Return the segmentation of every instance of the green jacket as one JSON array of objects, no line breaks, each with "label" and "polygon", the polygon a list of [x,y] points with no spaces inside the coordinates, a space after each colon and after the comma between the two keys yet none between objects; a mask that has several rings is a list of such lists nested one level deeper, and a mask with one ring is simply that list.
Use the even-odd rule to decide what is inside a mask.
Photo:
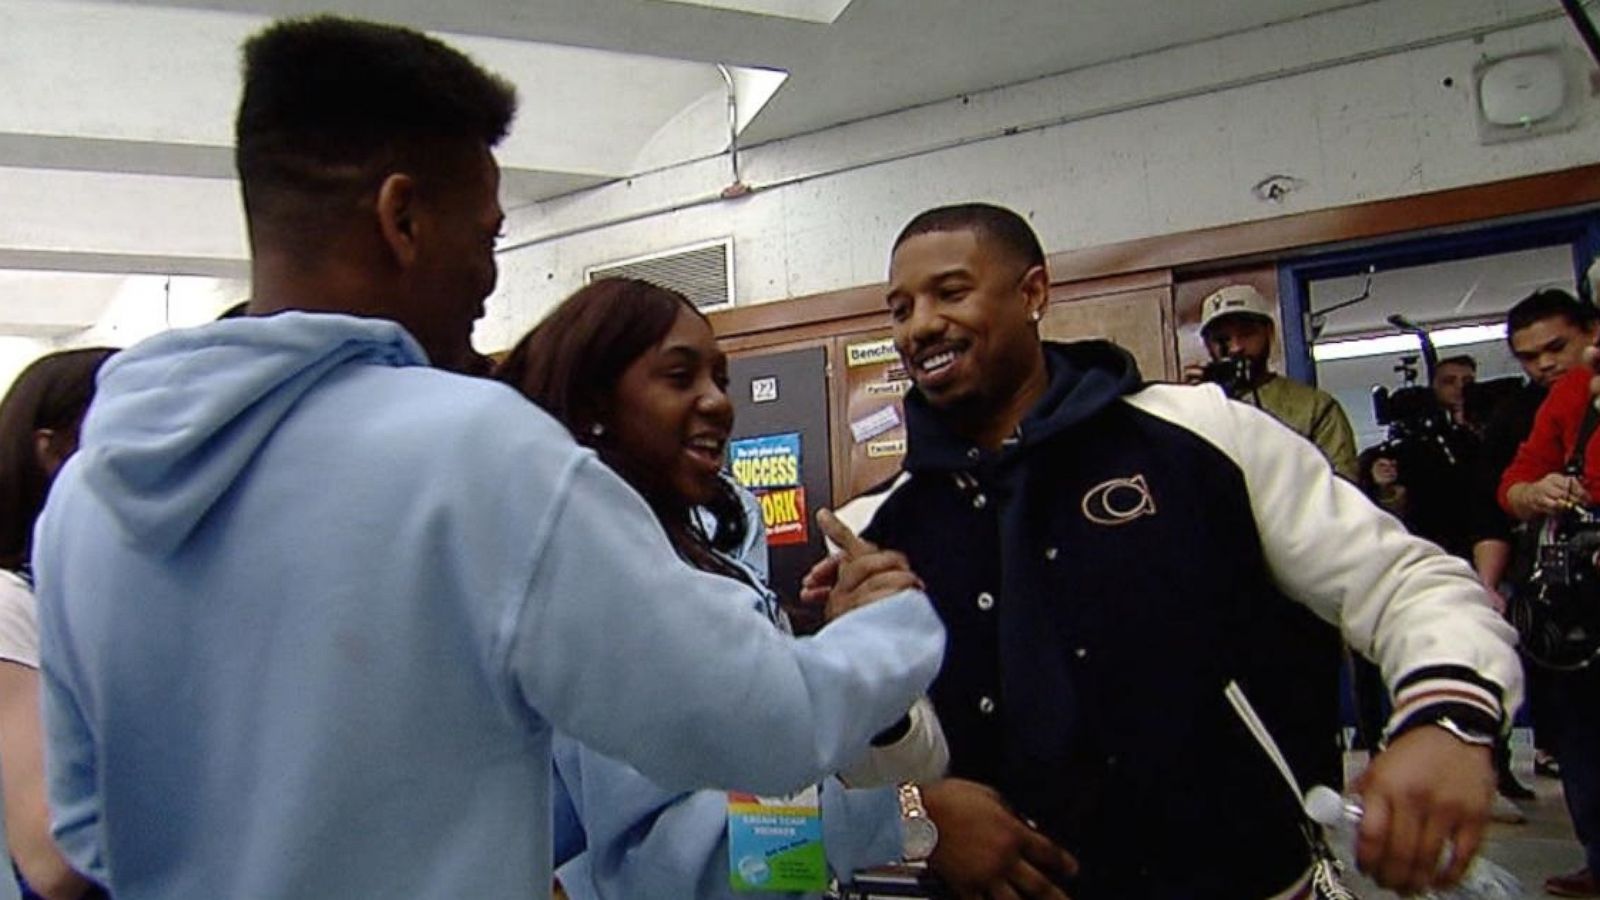
[{"label": "green jacket", "polygon": [[1247,403],[1259,402],[1259,406],[1283,423],[1318,446],[1338,474],[1353,482],[1357,481],[1358,465],[1353,430],[1345,414],[1333,396],[1321,390],[1281,376],[1273,375],[1257,388],[1245,391],[1238,399]]}]

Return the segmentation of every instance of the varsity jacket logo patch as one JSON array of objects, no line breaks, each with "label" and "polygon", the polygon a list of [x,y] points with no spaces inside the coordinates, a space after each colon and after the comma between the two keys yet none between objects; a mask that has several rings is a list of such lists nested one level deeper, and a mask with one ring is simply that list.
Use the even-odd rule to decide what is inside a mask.
[{"label": "varsity jacket logo patch", "polygon": [[1125,524],[1145,516],[1154,516],[1158,510],[1145,478],[1142,474],[1129,477],[1114,478],[1099,484],[1086,493],[1082,500],[1081,508],[1085,518],[1096,524],[1110,526]]}]

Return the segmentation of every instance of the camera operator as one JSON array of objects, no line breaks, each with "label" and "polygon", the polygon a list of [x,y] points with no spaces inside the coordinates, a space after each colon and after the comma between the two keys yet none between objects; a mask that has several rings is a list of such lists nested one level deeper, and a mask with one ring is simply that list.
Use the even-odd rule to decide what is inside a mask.
[{"label": "camera operator", "polygon": [[[1530,432],[1502,476],[1497,497],[1504,510],[1521,520],[1571,526],[1571,548],[1577,550],[1581,538],[1591,538],[1600,525],[1592,519],[1594,498],[1600,495],[1600,441],[1592,440],[1593,424],[1589,367],[1574,365],[1555,381],[1537,412]],[[1584,664],[1544,672],[1550,695],[1548,709],[1556,718],[1555,748],[1569,813],[1585,855],[1585,868],[1548,879],[1545,891],[1562,897],[1600,897],[1600,758],[1600,719],[1593,713],[1600,708],[1600,664],[1591,655]],[[1566,605],[1564,615],[1591,616],[1598,582],[1592,548],[1574,555],[1558,579],[1539,571],[1529,580],[1557,583],[1566,590],[1554,592],[1555,606]],[[1535,608],[1535,584],[1512,599],[1525,614]],[[1540,569],[1547,569],[1544,539],[1540,539]],[[1592,318],[1586,336],[1594,338]]]},{"label": "camera operator", "polygon": [[[1509,310],[1505,319],[1508,345],[1526,376],[1526,383],[1496,405],[1484,428],[1476,495],[1492,499],[1498,491],[1502,475],[1533,428],[1536,413],[1554,383],[1572,368],[1581,366],[1584,348],[1593,346],[1600,335],[1600,311],[1561,289],[1541,289],[1522,299]],[[1532,567],[1532,561],[1515,554],[1512,520],[1491,503],[1493,515],[1486,516],[1474,552],[1474,566],[1484,583],[1497,594],[1503,589],[1512,594],[1527,586],[1520,583]],[[1528,668],[1528,699],[1534,732],[1535,773],[1548,777],[1560,777],[1559,761],[1552,751],[1560,742],[1557,734],[1562,715],[1556,708],[1547,670],[1530,662]]]},{"label": "camera operator", "polygon": [[1185,368],[1185,382],[1194,383],[1209,381],[1219,384],[1231,398],[1256,405],[1316,445],[1339,475],[1355,482],[1358,472],[1353,431],[1346,416],[1334,398],[1322,390],[1279,376],[1270,370],[1269,358],[1275,335],[1273,304],[1252,286],[1237,284],[1223,287],[1204,298],[1200,333],[1212,361],[1206,365],[1192,365]]},{"label": "camera operator", "polygon": [[1467,400],[1468,393],[1476,382],[1477,366],[1476,360],[1471,355],[1458,355],[1439,360],[1431,377],[1431,387],[1437,401],[1455,424],[1480,433],[1479,424],[1471,420]]},{"label": "camera operator", "polygon": [[[1447,364],[1438,363],[1430,380],[1432,388],[1409,385],[1388,393],[1379,390],[1374,397],[1374,417],[1388,428],[1387,441],[1362,453],[1362,486],[1374,485],[1368,492],[1378,504],[1402,519],[1411,532],[1436,543],[1450,553],[1471,563],[1483,510],[1474,505],[1473,487],[1480,442],[1475,432],[1459,422],[1440,396],[1438,371]],[[1413,358],[1406,358],[1399,368],[1409,378],[1414,375]]]},{"label": "camera operator", "polygon": [[[1568,371],[1581,364],[1583,348],[1594,345],[1600,334],[1600,312],[1565,291],[1545,288],[1524,298],[1509,310],[1506,318],[1507,342],[1527,377],[1527,384],[1496,407],[1485,428],[1480,466],[1480,491],[1491,496],[1500,486],[1501,476],[1532,429],[1536,414],[1552,385]],[[1503,521],[1494,523],[1500,527],[1488,529],[1474,548],[1474,564],[1485,584],[1496,591],[1512,568],[1512,533]]]},{"label": "camera operator", "polygon": [[[1435,543],[1450,554],[1471,562],[1474,541],[1480,531],[1473,524],[1486,513],[1472,505],[1481,499],[1472,494],[1479,443],[1475,433],[1457,422],[1449,407],[1461,405],[1464,389],[1460,378],[1439,378],[1446,365],[1473,372],[1457,358],[1435,364],[1427,387],[1416,384],[1418,356],[1405,356],[1395,368],[1405,385],[1395,390],[1375,389],[1372,408],[1377,422],[1387,427],[1386,441],[1363,450],[1359,457],[1359,486],[1376,505],[1400,519],[1410,533]],[[1352,655],[1352,678],[1356,705],[1358,746],[1371,751],[1377,748],[1385,715],[1383,681],[1375,666],[1366,659]],[[1521,811],[1507,804],[1497,804],[1493,816],[1501,822],[1526,821]],[[1510,797],[1521,797],[1507,788],[1514,783],[1507,768],[1500,767],[1500,792]],[[1456,383],[1455,397],[1439,389],[1442,382]],[[1497,754],[1497,764],[1509,756]]]}]

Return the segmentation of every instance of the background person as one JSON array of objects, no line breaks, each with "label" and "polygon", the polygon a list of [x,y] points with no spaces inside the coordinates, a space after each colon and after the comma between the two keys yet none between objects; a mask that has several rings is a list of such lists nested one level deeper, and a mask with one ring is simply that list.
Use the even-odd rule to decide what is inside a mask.
[{"label": "background person", "polygon": [[[1503,474],[1498,498],[1505,511],[1523,521],[1537,523],[1576,508],[1593,508],[1600,493],[1600,444],[1592,440],[1580,446],[1585,418],[1593,412],[1589,368],[1581,365],[1569,369],[1552,387],[1538,411],[1530,433]],[[1574,872],[1552,876],[1545,882],[1545,892],[1567,897],[1600,897],[1600,764],[1600,721],[1594,713],[1600,708],[1600,664],[1593,661],[1575,670],[1547,670],[1544,678],[1551,695],[1548,708],[1557,720],[1555,744],[1566,803],[1577,837],[1584,850],[1585,866]],[[1576,457],[1582,460],[1582,478],[1565,472],[1568,460]],[[1594,603],[1598,598],[1586,593],[1569,602]]]},{"label": "background person", "polygon": [[24,368],[0,402],[0,775],[4,784],[6,830],[11,859],[21,877],[24,897],[72,898],[105,896],[102,890],[70,866],[50,836],[40,715],[38,622],[32,587],[31,563],[34,526],[56,473],[77,448],[82,419],[93,397],[96,373],[115,351],[105,347],[52,352]]},{"label": "background person", "polygon": [[1323,390],[1278,375],[1269,368],[1276,327],[1272,303],[1251,285],[1237,284],[1222,287],[1203,300],[1200,334],[1213,363],[1211,367],[1192,365],[1185,369],[1185,382],[1217,381],[1231,397],[1259,407],[1317,446],[1338,474],[1354,482],[1358,475],[1354,434],[1347,417],[1335,398]]},{"label": "background person", "polygon": [[[1491,500],[1497,495],[1503,473],[1515,457],[1519,446],[1531,433],[1536,414],[1551,386],[1573,367],[1581,366],[1584,351],[1600,338],[1600,311],[1563,290],[1548,288],[1533,292],[1516,303],[1506,314],[1507,343],[1525,374],[1525,384],[1497,405],[1485,424],[1474,496]],[[1519,522],[1502,514],[1498,504],[1493,504],[1489,515],[1481,517],[1481,531],[1473,547],[1474,565],[1485,584],[1497,593],[1513,593],[1522,586],[1533,561],[1516,557]],[[1551,750],[1560,743],[1557,733],[1564,715],[1552,707],[1553,690],[1543,667],[1527,665],[1529,702],[1535,747],[1535,771],[1542,775],[1560,777],[1559,762]]]},{"label": "background person", "polygon": [[1436,364],[1430,386],[1437,401],[1456,425],[1478,432],[1481,428],[1481,423],[1473,422],[1468,415],[1467,393],[1476,382],[1477,364],[1472,356],[1463,354],[1440,359]]}]

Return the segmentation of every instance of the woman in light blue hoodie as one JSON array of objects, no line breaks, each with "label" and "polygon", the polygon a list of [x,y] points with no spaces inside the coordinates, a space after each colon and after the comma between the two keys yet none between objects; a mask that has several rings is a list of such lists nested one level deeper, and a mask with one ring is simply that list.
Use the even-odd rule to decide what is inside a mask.
[{"label": "woman in light blue hoodie", "polygon": [[[727,395],[727,363],[704,316],[683,296],[641,280],[608,279],[584,288],[568,299],[517,345],[495,375],[544,407],[622,476],[648,501],[681,557],[698,568],[747,584],[750,609],[730,608],[729,615],[761,614],[784,632],[790,624],[765,581],[764,552],[764,528],[721,469],[734,417]],[[634,769],[560,735],[555,744],[556,767],[582,824],[587,849],[560,870],[562,882],[572,898],[730,898],[726,794],[720,791],[674,792],[659,788]],[[842,878],[862,867],[898,859],[901,852],[899,809],[893,787],[847,789],[839,778],[823,784],[821,798],[825,850],[831,868]],[[919,705],[908,730],[847,778],[854,784],[889,769],[891,779],[928,780],[941,774],[946,755],[936,721]],[[671,603],[672,597],[646,597],[641,602]]]}]

